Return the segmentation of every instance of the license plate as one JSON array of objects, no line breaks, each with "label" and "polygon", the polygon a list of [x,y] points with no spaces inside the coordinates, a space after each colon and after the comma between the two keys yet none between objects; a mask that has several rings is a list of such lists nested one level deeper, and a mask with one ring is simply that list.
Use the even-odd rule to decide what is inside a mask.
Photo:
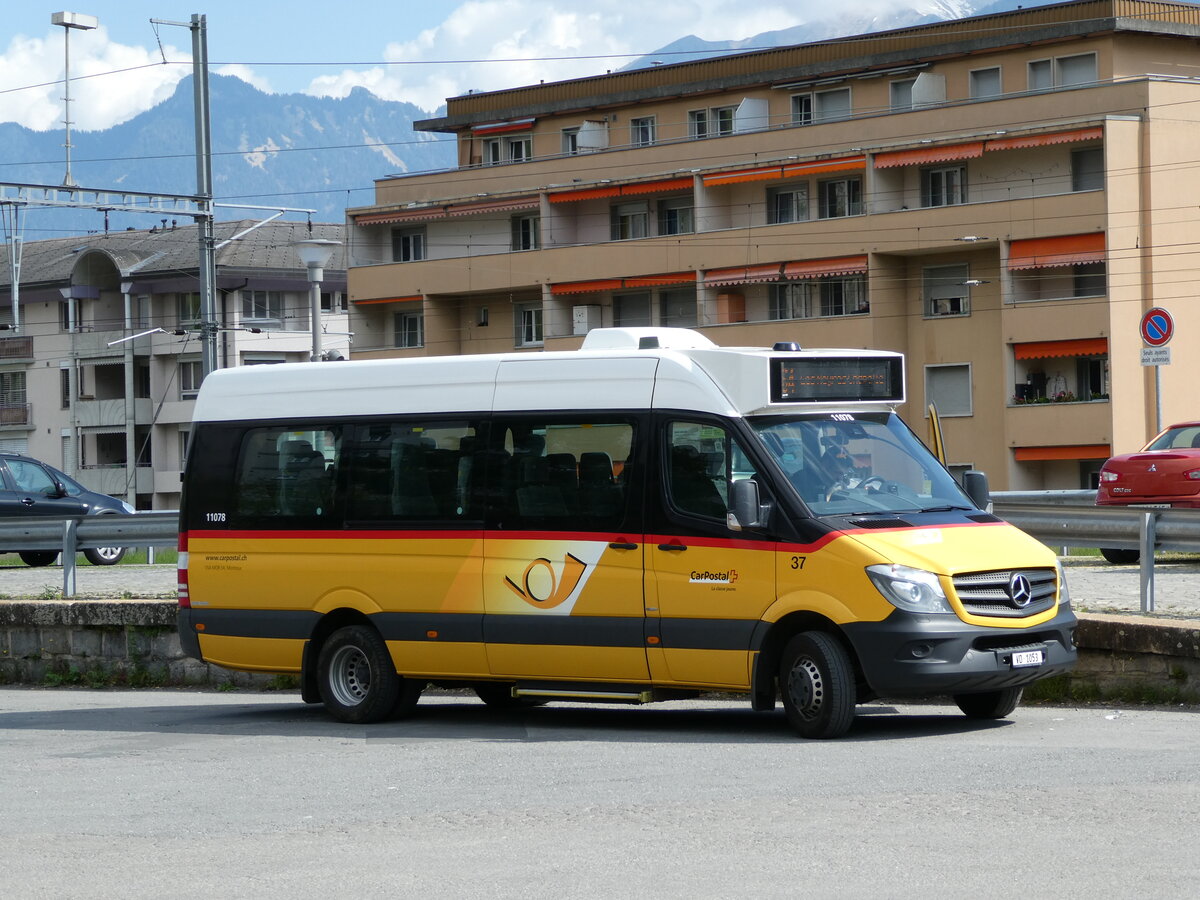
[{"label": "license plate", "polygon": [[1041,665],[1044,661],[1044,651],[1040,650],[1033,650],[1029,651],[1020,651],[1012,653],[1011,667],[1025,667]]},{"label": "license plate", "polygon": [[1127,505],[1131,508],[1169,509],[1172,506],[1168,503],[1134,503]]}]

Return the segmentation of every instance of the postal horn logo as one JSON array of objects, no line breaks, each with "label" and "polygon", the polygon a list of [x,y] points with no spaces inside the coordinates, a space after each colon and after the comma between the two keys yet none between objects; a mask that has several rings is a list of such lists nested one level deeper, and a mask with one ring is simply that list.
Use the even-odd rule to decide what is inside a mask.
[{"label": "postal horn logo", "polygon": [[564,557],[561,574],[557,574],[552,563],[546,557],[532,560],[525,569],[519,584],[506,575],[505,584],[521,599],[540,609],[549,609],[559,606],[572,596],[584,575],[588,564],[569,552]]}]

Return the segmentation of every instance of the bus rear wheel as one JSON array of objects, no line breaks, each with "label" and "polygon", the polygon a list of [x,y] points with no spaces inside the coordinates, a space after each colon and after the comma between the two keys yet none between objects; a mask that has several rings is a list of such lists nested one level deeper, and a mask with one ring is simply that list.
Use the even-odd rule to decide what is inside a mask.
[{"label": "bus rear wheel", "polygon": [[787,716],[794,729],[803,737],[811,739],[829,739],[839,737],[849,729],[855,714],[855,680],[849,656],[837,639],[823,632],[811,631],[798,634],[789,641],[783,651],[779,675],[779,684]]},{"label": "bus rear wheel", "polygon": [[1131,549],[1100,548],[1100,552],[1102,556],[1107,562],[1117,565],[1130,565],[1138,563],[1140,559],[1140,551]]},{"label": "bus rear wheel", "polygon": [[1017,687],[985,692],[953,695],[953,699],[960,709],[969,719],[1003,719],[1012,714],[1018,705],[1023,693],[1023,688]]},{"label": "bus rear wheel", "polygon": [[327,710],[338,720],[354,724],[369,723],[406,715],[415,707],[423,685],[400,676],[383,639],[375,629],[366,625],[352,625],[336,630],[321,647],[318,664],[318,681],[322,699]]}]

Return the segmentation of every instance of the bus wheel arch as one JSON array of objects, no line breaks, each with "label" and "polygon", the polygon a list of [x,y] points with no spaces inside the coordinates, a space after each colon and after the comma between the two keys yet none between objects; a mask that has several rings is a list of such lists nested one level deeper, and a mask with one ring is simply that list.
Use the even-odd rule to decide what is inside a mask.
[{"label": "bus wheel arch", "polygon": [[809,631],[816,631],[828,634],[842,646],[852,667],[857,702],[865,702],[875,697],[866,682],[864,671],[852,646],[836,623],[818,613],[807,611],[797,611],[788,614],[771,624],[759,647],[753,673],[752,706],[757,711],[770,711],[774,709],[777,699],[781,696],[778,675],[785,648],[796,635]]},{"label": "bus wheel arch", "polygon": [[302,694],[307,702],[323,702],[330,714],[340,721],[357,724],[402,717],[411,713],[424,687],[424,683],[400,676],[383,637],[367,617],[353,610],[340,610],[323,618],[306,647]]},{"label": "bus wheel arch", "polygon": [[850,654],[840,639],[829,631],[809,630],[794,635],[784,647],[779,668],[779,686],[788,720],[800,736],[809,739],[830,739],[840,737],[848,730],[853,721],[857,699],[854,668]]}]

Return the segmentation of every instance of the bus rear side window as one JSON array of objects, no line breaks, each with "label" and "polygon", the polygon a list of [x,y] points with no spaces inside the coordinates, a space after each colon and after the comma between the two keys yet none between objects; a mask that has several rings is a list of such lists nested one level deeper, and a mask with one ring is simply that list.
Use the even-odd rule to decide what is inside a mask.
[{"label": "bus rear side window", "polygon": [[275,427],[250,429],[243,437],[235,477],[235,511],[240,519],[303,520],[328,520],[333,515],[333,487],[340,455],[341,428]]}]

